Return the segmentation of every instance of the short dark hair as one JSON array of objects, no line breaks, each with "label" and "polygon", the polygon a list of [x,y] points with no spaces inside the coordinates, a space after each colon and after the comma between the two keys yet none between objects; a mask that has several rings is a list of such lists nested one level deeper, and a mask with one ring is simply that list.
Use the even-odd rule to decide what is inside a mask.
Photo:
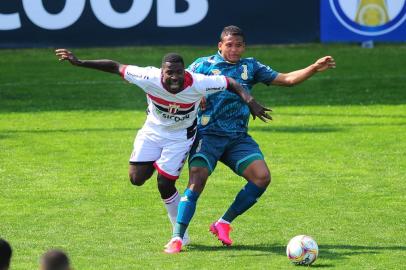
[{"label": "short dark hair", "polygon": [[184,65],[184,61],[182,56],[180,54],[174,53],[169,53],[165,55],[164,56],[162,59],[162,64],[166,63],[164,62],[177,63],[182,63],[180,64]]},{"label": "short dark hair", "polygon": [[68,256],[62,251],[60,250],[50,250],[43,255],[41,259],[41,266],[42,264],[44,270],[65,270],[69,269],[69,265],[70,265]]},{"label": "short dark hair", "polygon": [[224,37],[228,35],[237,36],[241,36],[244,42],[245,42],[245,36],[243,30],[237,26],[233,25],[228,26],[224,27],[221,33],[220,37],[220,41],[222,41]]},{"label": "short dark hair", "polygon": [[12,249],[10,245],[6,240],[2,239],[0,239],[0,269],[8,269],[10,264],[10,262],[12,255]]}]

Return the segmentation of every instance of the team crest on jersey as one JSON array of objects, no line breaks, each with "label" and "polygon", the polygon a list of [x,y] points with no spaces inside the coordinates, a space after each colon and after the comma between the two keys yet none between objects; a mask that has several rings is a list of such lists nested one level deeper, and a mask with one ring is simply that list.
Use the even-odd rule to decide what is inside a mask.
[{"label": "team crest on jersey", "polygon": [[214,75],[220,75],[221,73],[221,71],[217,69],[213,69],[212,71],[211,69],[211,73]]},{"label": "team crest on jersey", "polygon": [[207,125],[210,120],[210,116],[206,115],[203,115],[201,118],[200,122],[202,126],[203,124],[203,126]]},{"label": "team crest on jersey", "polygon": [[169,104],[168,108],[168,112],[171,114],[176,114],[178,111],[180,107],[179,105],[175,104]]}]

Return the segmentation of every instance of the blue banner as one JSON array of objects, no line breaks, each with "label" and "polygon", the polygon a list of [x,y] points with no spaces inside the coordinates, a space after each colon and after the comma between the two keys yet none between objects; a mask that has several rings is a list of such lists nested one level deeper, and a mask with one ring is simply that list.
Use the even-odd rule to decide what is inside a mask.
[{"label": "blue banner", "polygon": [[223,27],[234,23],[244,30],[249,44],[313,42],[319,41],[319,0],[308,0],[304,1],[290,0],[256,0],[247,2],[246,0],[221,1],[217,0],[18,0],[0,0],[0,48],[18,47],[105,46],[150,45],[216,45]]},{"label": "blue banner", "polygon": [[406,41],[406,0],[322,0],[320,9],[321,11],[321,20],[320,25],[322,42],[362,42],[368,40],[390,42],[402,42]]}]

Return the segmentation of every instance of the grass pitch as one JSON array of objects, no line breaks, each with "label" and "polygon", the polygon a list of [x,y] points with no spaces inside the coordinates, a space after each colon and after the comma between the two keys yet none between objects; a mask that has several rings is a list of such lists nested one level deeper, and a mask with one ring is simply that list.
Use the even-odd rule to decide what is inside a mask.
[{"label": "grass pitch", "polygon": [[[9,240],[14,249],[11,269],[37,269],[39,256],[48,248],[61,248],[68,252],[75,269],[294,269],[285,256],[286,243],[295,235],[306,234],[313,236],[319,244],[319,258],[312,267],[330,269],[402,269],[406,263],[406,138],[406,78],[404,66],[405,45],[379,45],[372,49],[362,49],[356,46],[338,45],[332,46],[302,45],[298,46],[263,46],[250,48],[246,53],[282,72],[305,67],[322,55],[333,55],[337,62],[337,69],[317,75],[301,85],[291,88],[256,86],[253,93],[260,102],[272,108],[274,120],[268,124],[256,120],[250,122],[250,133],[261,146],[272,173],[272,184],[256,206],[234,221],[233,237],[235,244],[231,247],[223,247],[208,231],[209,224],[223,214],[244,182],[223,165],[217,167],[200,199],[195,217],[190,227],[192,244],[180,254],[174,256],[163,254],[163,245],[170,239],[170,225],[156,187],[155,176],[140,188],[131,186],[127,176],[128,160],[135,134],[144,122],[146,102],[143,92],[133,85],[126,84],[117,76],[91,70],[77,68],[57,61],[52,49],[30,50],[0,50],[0,236]],[[80,49],[74,51],[82,59],[110,58],[124,63],[159,66],[162,54],[177,50],[185,56],[186,63],[190,63],[197,57],[214,53],[216,48],[176,47]],[[186,167],[177,185],[181,192],[187,184],[187,171]]]}]

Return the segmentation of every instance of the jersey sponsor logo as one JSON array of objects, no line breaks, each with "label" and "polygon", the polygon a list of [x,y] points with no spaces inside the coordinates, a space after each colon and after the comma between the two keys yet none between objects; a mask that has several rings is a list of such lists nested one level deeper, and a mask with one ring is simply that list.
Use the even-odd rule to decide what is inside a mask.
[{"label": "jersey sponsor logo", "polygon": [[190,114],[182,115],[175,115],[166,113],[161,111],[157,108],[156,109],[157,114],[161,116],[162,118],[172,120],[176,122],[178,122],[190,119]]},{"label": "jersey sponsor logo", "polygon": [[406,0],[330,0],[328,1],[334,14],[337,19],[344,27],[353,32],[361,35],[372,36],[377,36],[389,33],[396,29],[404,23],[406,19]]},{"label": "jersey sponsor logo", "polygon": [[207,90],[205,91],[212,91],[223,90],[226,88],[224,87],[209,87],[205,89]]},{"label": "jersey sponsor logo", "polygon": [[143,79],[148,80],[149,78],[149,76],[139,73],[133,73],[129,71],[126,71],[126,73],[128,76],[140,79]]}]

